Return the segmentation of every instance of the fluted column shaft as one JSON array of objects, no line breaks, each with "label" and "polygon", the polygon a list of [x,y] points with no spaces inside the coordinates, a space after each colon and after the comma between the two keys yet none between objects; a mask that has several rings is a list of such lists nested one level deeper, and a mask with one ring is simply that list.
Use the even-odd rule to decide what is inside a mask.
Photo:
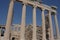
[{"label": "fluted column shaft", "polygon": [[6,28],[4,36],[4,40],[9,40],[10,29],[12,20],[13,12],[14,0],[11,0],[10,3],[8,13],[7,20],[5,28]]},{"label": "fluted column shaft", "polygon": [[49,20],[50,32],[50,40],[54,40],[53,30],[52,21],[51,15],[51,11],[49,11]]},{"label": "fluted column shaft", "polygon": [[37,40],[36,37],[36,6],[34,6],[33,11],[33,36],[32,40]]},{"label": "fluted column shaft", "polygon": [[57,39],[58,40],[59,40],[59,32],[58,23],[56,14],[54,15],[56,27]]},{"label": "fluted column shaft", "polygon": [[22,10],[22,18],[21,25],[21,29],[20,40],[25,40],[25,23],[26,11],[26,4],[24,2]]},{"label": "fluted column shaft", "polygon": [[44,13],[44,9],[42,9],[42,34],[43,32],[42,36],[42,40],[46,40],[46,34],[45,23],[45,18]]}]

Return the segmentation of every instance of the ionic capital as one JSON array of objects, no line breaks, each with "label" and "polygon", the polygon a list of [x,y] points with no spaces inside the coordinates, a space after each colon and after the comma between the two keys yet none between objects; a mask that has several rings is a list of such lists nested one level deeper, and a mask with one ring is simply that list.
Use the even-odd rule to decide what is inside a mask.
[{"label": "ionic capital", "polygon": [[43,11],[45,11],[45,9],[43,8],[40,9]]},{"label": "ionic capital", "polygon": [[33,8],[36,8],[38,6],[34,5],[33,4]]},{"label": "ionic capital", "polygon": [[56,16],[57,13],[58,12],[54,12]]},{"label": "ionic capital", "polygon": [[24,4],[27,5],[27,1],[25,0],[23,2],[23,6]]}]

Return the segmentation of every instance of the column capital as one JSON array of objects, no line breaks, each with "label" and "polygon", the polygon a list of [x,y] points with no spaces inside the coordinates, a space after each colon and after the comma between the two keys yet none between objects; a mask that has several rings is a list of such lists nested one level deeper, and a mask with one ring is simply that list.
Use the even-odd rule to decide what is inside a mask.
[{"label": "column capital", "polygon": [[40,9],[43,11],[46,9],[42,8]]},{"label": "column capital", "polygon": [[48,13],[49,12],[48,14],[51,15],[51,11],[49,9]]},{"label": "column capital", "polygon": [[55,12],[55,16],[57,13],[58,12]]},{"label": "column capital", "polygon": [[58,15],[56,14],[55,12],[54,16]]},{"label": "column capital", "polygon": [[23,2],[23,4],[27,5],[27,1],[25,0]]},{"label": "column capital", "polygon": [[33,4],[33,8],[36,8],[38,6],[34,5]]},{"label": "column capital", "polygon": [[23,2],[22,5],[27,5],[27,3]]}]

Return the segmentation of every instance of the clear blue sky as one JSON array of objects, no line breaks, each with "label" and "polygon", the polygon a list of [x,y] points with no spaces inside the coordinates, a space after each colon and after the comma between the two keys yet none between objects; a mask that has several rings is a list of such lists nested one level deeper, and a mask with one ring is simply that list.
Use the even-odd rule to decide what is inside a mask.
[{"label": "clear blue sky", "polygon": [[[6,24],[6,18],[8,11],[9,4],[10,0],[0,0],[0,24]],[[22,11],[22,7],[21,3],[17,2],[15,2],[14,9],[14,13],[13,22],[11,23],[17,24],[21,23],[21,17],[22,13],[21,15]],[[60,17],[59,19],[60,15],[60,0],[40,0],[45,4],[51,6],[53,6],[51,5],[57,6],[57,16],[59,23],[58,21],[59,25],[59,29],[60,27]],[[28,5],[26,9],[27,9],[26,15],[27,17],[26,16],[27,21],[26,19],[26,24],[31,24],[32,22],[32,7]],[[37,25],[41,25],[41,14],[40,16],[41,12],[37,7]],[[54,23],[53,24],[54,26]]]}]

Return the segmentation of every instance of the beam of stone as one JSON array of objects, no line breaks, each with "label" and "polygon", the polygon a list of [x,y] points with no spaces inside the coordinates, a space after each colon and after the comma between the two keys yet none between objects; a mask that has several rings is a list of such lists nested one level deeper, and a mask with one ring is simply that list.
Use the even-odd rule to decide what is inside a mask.
[{"label": "beam of stone", "polygon": [[49,20],[50,32],[50,40],[54,40],[53,30],[52,21],[51,15],[51,11],[50,10],[48,16],[49,14]]},{"label": "beam of stone", "polygon": [[36,6],[34,6],[33,9],[33,35],[32,40],[37,40],[36,37]]},{"label": "beam of stone", "polygon": [[11,0],[10,3],[8,13],[7,20],[5,28],[6,28],[4,36],[4,40],[9,40],[10,28],[12,21],[13,12],[14,0]]},{"label": "beam of stone", "polygon": [[58,22],[56,14],[54,15],[56,27],[57,39],[58,40],[60,40],[59,37],[59,31]]},{"label": "beam of stone", "polygon": [[22,10],[22,16],[21,27],[20,39],[21,40],[25,40],[25,24],[26,12],[26,4],[24,2]]},{"label": "beam of stone", "polygon": [[46,32],[45,25],[45,21],[44,10],[46,9],[42,9],[42,34],[43,32],[42,36],[42,40],[46,40]]}]

